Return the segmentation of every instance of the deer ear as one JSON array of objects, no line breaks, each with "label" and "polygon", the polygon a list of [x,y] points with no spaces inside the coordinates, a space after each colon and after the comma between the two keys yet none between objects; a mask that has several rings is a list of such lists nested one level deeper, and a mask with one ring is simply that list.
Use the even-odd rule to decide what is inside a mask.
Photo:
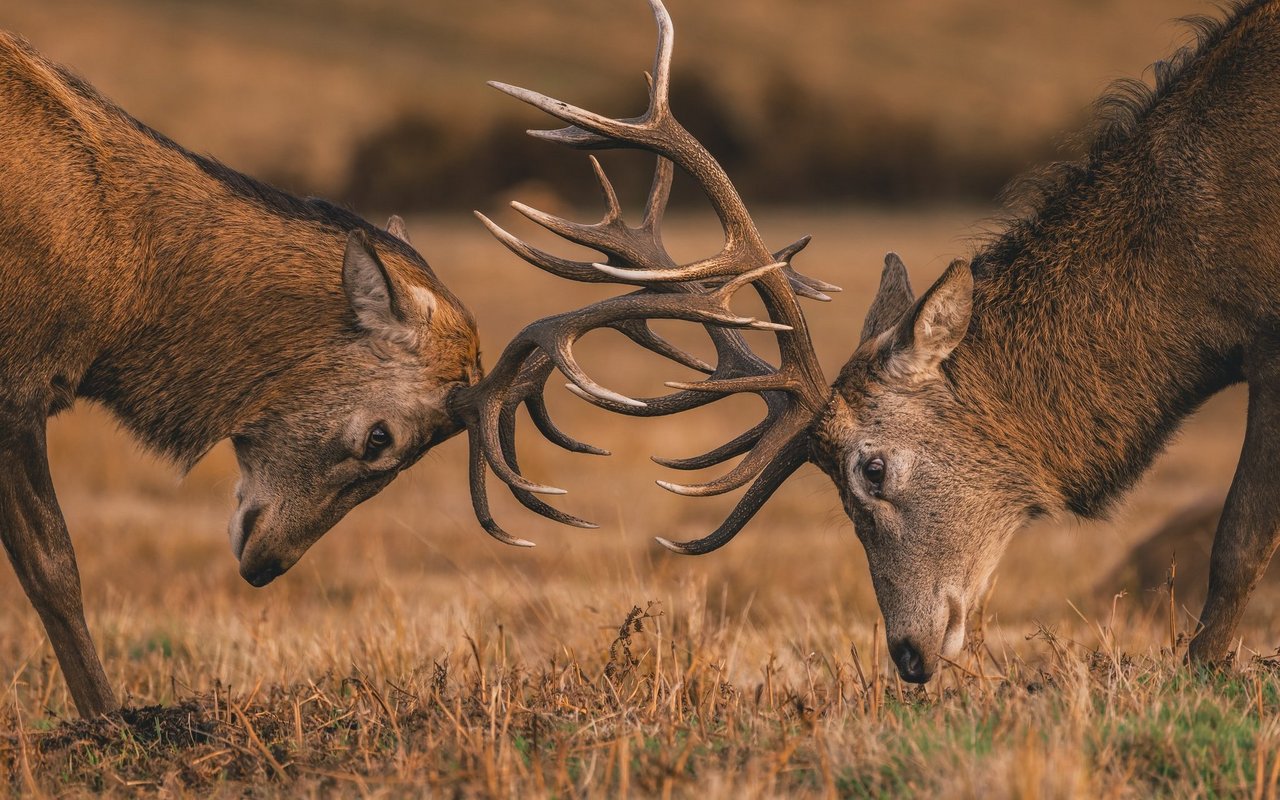
[{"label": "deer ear", "polygon": [[392,215],[389,219],[386,228],[388,233],[407,244],[411,243],[404,220],[399,215]]},{"label": "deer ear", "polygon": [[885,257],[882,275],[878,291],[865,318],[860,338],[860,343],[865,342],[892,327],[911,306],[915,298],[910,283],[906,267],[896,253],[890,252]]},{"label": "deer ear", "polygon": [[343,273],[343,286],[345,294],[361,328],[375,334],[393,334],[405,326],[407,319],[398,291],[363,230],[355,230],[349,234],[344,258]]},{"label": "deer ear", "polygon": [[972,310],[973,278],[969,264],[963,260],[956,260],[915,305],[899,326],[899,336],[891,362],[892,369],[906,377],[927,378],[935,376],[941,363],[947,358],[961,341],[968,329]]}]

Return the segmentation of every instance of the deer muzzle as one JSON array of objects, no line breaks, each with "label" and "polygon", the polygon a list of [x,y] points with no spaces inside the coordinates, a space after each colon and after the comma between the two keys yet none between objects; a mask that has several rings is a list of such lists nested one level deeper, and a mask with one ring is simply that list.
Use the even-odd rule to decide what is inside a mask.
[{"label": "deer muzzle", "polygon": [[229,535],[233,553],[239,562],[239,572],[246,582],[257,588],[264,587],[285,572],[296,561],[296,557],[285,559],[278,553],[266,534],[266,529],[271,527],[271,513],[260,505],[245,503],[234,514],[229,524]]},{"label": "deer muzzle", "polygon": [[932,609],[923,613],[917,611],[904,620],[895,620],[886,615],[886,630],[890,655],[903,681],[922,685],[931,679],[942,659],[951,659],[959,653],[963,646],[966,630],[966,605],[958,594],[946,592],[932,605]]}]

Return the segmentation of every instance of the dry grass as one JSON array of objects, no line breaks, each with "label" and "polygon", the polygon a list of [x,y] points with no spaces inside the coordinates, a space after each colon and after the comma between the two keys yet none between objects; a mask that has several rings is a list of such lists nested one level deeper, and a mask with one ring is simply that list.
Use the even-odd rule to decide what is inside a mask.
[{"label": "dry grass", "polygon": [[[522,462],[534,476],[569,487],[572,508],[605,524],[597,533],[556,529],[504,501],[496,507],[510,528],[541,542],[535,551],[512,551],[486,539],[470,517],[460,441],[450,442],[337,527],[287,576],[259,592],[239,580],[223,533],[234,479],[234,459],[221,447],[183,480],[130,445],[101,412],[85,407],[52,423],[51,454],[63,505],[78,547],[91,628],[128,710],[113,719],[78,723],[37,618],[8,570],[0,576],[0,766],[10,792],[52,796],[149,793],[199,796],[352,795],[768,797],[773,796],[1275,796],[1280,767],[1280,683],[1273,666],[1280,598],[1268,585],[1248,611],[1235,664],[1221,675],[1192,675],[1179,666],[1180,640],[1195,611],[1146,585],[1117,598],[1124,558],[1149,529],[1226,492],[1242,436],[1244,396],[1234,390],[1206,405],[1110,524],[1043,523],[1014,542],[969,653],[925,690],[906,690],[888,666],[864,559],[826,479],[811,470],[792,482],[730,548],[699,560],[660,552],[650,535],[693,536],[714,527],[732,500],[682,500],[659,492],[650,453],[684,455],[727,439],[760,412],[746,399],[674,420],[620,422],[553,391],[553,410],[569,429],[617,454],[605,462],[555,452],[528,435]],[[485,77],[511,78],[576,97],[618,96],[647,61],[652,37],[642,6],[623,12],[597,1],[433,3],[351,0],[196,3],[155,0],[5,0],[0,22],[77,69],[136,114],[190,146],[309,191],[332,192],[347,181],[353,147],[406,114],[445,113],[468,135],[510,107],[479,86]],[[969,152],[1021,152],[1072,125],[1109,78],[1136,74],[1180,37],[1160,20],[1209,7],[1199,0],[847,3],[671,0],[682,33],[681,69],[703,74],[732,97],[737,118],[768,132],[764,87],[796,84],[838,115],[926,123]],[[966,247],[978,214],[965,208],[913,214],[837,209],[765,214],[764,231],[775,244],[814,232],[805,268],[850,290],[836,304],[811,310],[820,354],[831,375],[850,350],[886,249],[898,249],[921,287]],[[476,310],[490,354],[527,320],[595,298],[592,287],[563,286],[515,261],[460,216],[417,220],[412,234],[445,280]],[[605,335],[584,342],[585,363],[611,386],[647,394],[677,374]],[[714,225],[692,215],[668,226],[678,255],[716,246]]]},{"label": "dry grass", "polygon": [[[609,460],[561,454],[529,435],[522,460],[536,477],[568,486],[570,506],[604,524],[598,533],[554,528],[505,501],[497,509],[510,528],[541,543],[531,552],[491,543],[469,517],[462,441],[451,441],[338,526],[288,576],[257,592],[240,581],[223,532],[234,478],[234,459],[221,447],[181,482],[165,466],[138,454],[102,413],[86,407],[53,422],[51,448],[57,483],[80,557],[90,621],[110,675],[132,710],[108,721],[78,722],[35,615],[8,570],[0,578],[0,767],[11,791],[62,796],[93,793],[216,796],[447,794],[461,796],[883,796],[933,793],[951,796],[1212,796],[1274,790],[1280,743],[1273,717],[1280,702],[1280,682],[1271,665],[1280,606],[1266,593],[1251,607],[1235,668],[1220,676],[1191,676],[1171,653],[1168,597],[1148,591],[1114,599],[1115,587],[1094,585],[1143,533],[1195,498],[1220,494],[1229,480],[1242,433],[1243,397],[1232,391],[1207,405],[1110,525],[1050,523],[1019,537],[1000,570],[980,641],[926,690],[908,690],[892,676],[861,551],[826,479],[811,470],[790,484],[730,548],[698,560],[661,552],[650,535],[695,535],[713,526],[730,501],[676,499],[651,484],[662,472],[647,455],[689,453],[729,436],[759,412],[750,402],[680,420],[624,423],[553,390],[553,410],[569,430],[616,452]],[[886,249],[899,249],[920,286],[966,249],[974,210],[897,214],[839,209],[764,214],[762,226],[771,242],[816,233],[803,265],[849,290],[836,303],[810,309],[822,359],[831,374],[848,353]],[[471,223],[436,217],[411,225],[416,243],[476,312],[490,354],[524,321],[595,297],[597,289],[563,285],[513,260]],[[673,369],[609,338],[586,340],[584,363],[616,387],[652,391]],[[711,219],[680,216],[668,226],[677,253],[692,254],[717,243]],[[1191,615],[1179,609],[1171,626],[1188,631]]]}]

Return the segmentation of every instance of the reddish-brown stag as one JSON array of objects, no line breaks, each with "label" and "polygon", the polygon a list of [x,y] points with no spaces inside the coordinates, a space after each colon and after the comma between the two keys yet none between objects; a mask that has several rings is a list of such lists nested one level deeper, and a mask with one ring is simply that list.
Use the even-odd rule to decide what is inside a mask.
[{"label": "reddish-brown stag", "polygon": [[[773,254],[764,245],[734,188],[711,156],[673,119],[667,100],[673,39],[672,22],[658,0],[650,0],[661,32],[649,110],[634,120],[613,120],[523,89],[497,87],[570,124],[536,136],[584,149],[638,148],[662,158],[645,225],[635,231],[622,225],[613,192],[604,184],[609,212],[597,226],[577,225],[517,206],[537,223],[609,257],[604,264],[566,262],[490,227],[508,248],[543,269],[576,280],[609,280],[642,287],[637,293],[534,328],[513,346],[511,392],[478,406],[473,477],[481,455],[527,502],[550,515],[528,492],[546,491],[519,476],[511,441],[510,402],[526,399],[544,431],[564,447],[587,450],[548,427],[536,390],[554,363],[586,399],[628,415],[670,414],[738,392],[759,392],[769,408],[765,422],[705,456],[662,462],[693,470],[746,455],[724,478],[697,486],[662,485],[683,494],[707,496],[756,480],[719,530],[695,542],[663,544],[680,553],[703,554],[728,543],[788,475],[810,460],[832,477],[866,550],[893,657],[904,680],[922,682],[963,645],[968,615],[984,592],[1011,536],[1033,518],[1059,513],[1098,517],[1142,474],[1184,418],[1223,387],[1246,381],[1250,402],[1244,448],[1212,551],[1207,602],[1188,655],[1209,662],[1225,655],[1248,597],[1280,541],[1280,493],[1273,483],[1280,458],[1280,64],[1280,0],[1238,2],[1225,20],[1196,20],[1197,41],[1155,67],[1156,87],[1128,81],[1103,98],[1097,139],[1085,159],[1034,175],[1029,210],[966,261],[956,261],[920,298],[913,295],[902,261],[890,253],[857,348],[830,388],[817,368],[796,296],[818,294],[823,287],[790,271],[789,262],[804,242]],[[567,344],[589,327],[647,318],[686,318],[708,326],[719,356],[709,379],[657,400],[634,401],[595,386],[573,363]],[[726,248],[714,257],[678,266],[663,252],[656,222],[669,181],[668,159],[703,186],[726,231]],[[777,332],[782,361],[776,369],[751,354],[732,327],[770,327],[732,316],[727,296],[747,282],[760,293]],[[481,483],[473,480],[481,516],[489,526]],[[489,389],[461,389],[456,399]]]},{"label": "reddish-brown stag", "polygon": [[85,624],[75,555],[56,498],[46,457],[46,420],[84,398],[104,404],[146,445],[188,468],[221,439],[231,438],[242,473],[229,534],[244,579],[260,587],[279,575],[353,506],[370,497],[457,427],[444,409],[448,390],[479,378],[475,329],[471,317],[410,245],[397,218],[384,231],[324,201],[294,198],[183,148],[128,116],[75,76],[42,58],[16,36],[0,33],[0,398],[0,540],[42,620],[81,714],[101,714],[117,705]]}]

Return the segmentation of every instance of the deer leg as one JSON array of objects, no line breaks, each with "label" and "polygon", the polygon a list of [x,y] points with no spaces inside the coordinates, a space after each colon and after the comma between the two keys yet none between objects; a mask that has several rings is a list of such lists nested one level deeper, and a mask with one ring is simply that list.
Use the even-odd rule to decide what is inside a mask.
[{"label": "deer leg", "polygon": [[1252,590],[1264,573],[1280,539],[1280,489],[1275,481],[1280,468],[1280,380],[1263,381],[1251,375],[1246,433],[1241,456],[1212,547],[1208,596],[1200,618],[1201,628],[1190,644],[1188,658],[1196,663],[1213,663],[1225,657]]},{"label": "deer leg", "polygon": [[81,717],[97,716],[119,708],[100,662],[84,618],[79,575],[72,544],[56,499],[46,457],[44,420],[27,430],[0,437],[0,538],[22,585],[43,623]]}]

